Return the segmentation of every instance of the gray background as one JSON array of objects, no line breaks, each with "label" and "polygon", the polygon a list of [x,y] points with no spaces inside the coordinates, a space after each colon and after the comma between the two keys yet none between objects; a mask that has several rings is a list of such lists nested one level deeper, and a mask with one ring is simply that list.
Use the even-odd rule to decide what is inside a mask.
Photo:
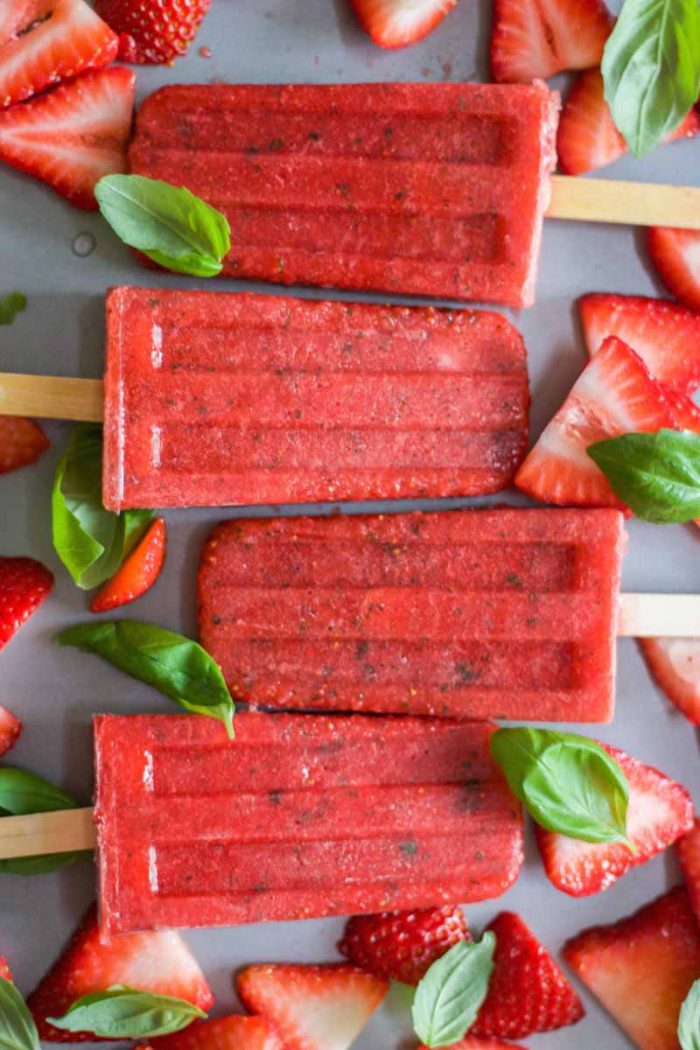
[{"label": "gray background", "polygon": [[[10,759],[44,774],[89,802],[92,777],[90,717],[95,712],[154,712],[171,710],[169,702],[94,658],[52,645],[55,631],[86,617],[86,597],[72,585],[51,549],[49,495],[54,465],[68,434],[67,425],[47,425],[54,446],[37,466],[0,478],[0,554],[37,556],[56,572],[56,588],[49,601],[0,656],[0,700],[23,717],[26,732]],[[190,56],[169,68],[137,69],[139,97],[165,83],[217,79],[237,82],[427,80],[485,78],[490,4],[464,0],[428,40],[409,50],[388,54],[373,46],[358,28],[345,0],[216,0]],[[0,171],[0,294],[19,289],[29,294],[29,309],[10,327],[0,328],[0,370],[99,377],[103,350],[103,293],[108,286],[121,283],[195,288],[197,280],[141,271],[99,218],[71,208],[42,185],[3,167]],[[580,293],[595,290],[659,294],[644,257],[641,234],[622,228],[551,222],[546,222],[537,306],[515,318],[528,342],[534,403],[532,421],[535,435],[555,410],[585,362],[575,318],[574,301]],[[55,957],[94,892],[94,869],[87,861],[63,873],[31,879],[0,876],[0,953],[7,954],[21,988],[27,993]],[[467,909],[476,931],[503,907],[516,909],[555,953],[566,938],[588,924],[613,920],[651,899],[679,877],[671,855],[663,856],[632,872],[604,894],[576,902],[555,890],[545,878],[531,841],[525,870],[518,884],[502,900]],[[698,797],[697,736],[654,688],[632,641],[619,642],[618,717],[598,735],[682,780]],[[236,1008],[230,972],[242,963],[272,960],[333,960],[341,919],[191,932],[186,935],[217,995],[217,1014]],[[154,589],[127,613],[185,632],[195,632],[194,585],[198,548],[213,523],[235,511],[168,511],[169,550],[166,570]],[[697,529],[632,523],[624,574],[626,589],[695,591],[700,583]],[[697,181],[699,141],[666,146],[641,162],[626,158],[609,169],[609,176],[677,182]],[[585,993],[588,1016],[579,1026],[526,1040],[533,1048],[583,1050],[597,1044],[615,1050],[630,1044]],[[413,1045],[404,1012],[389,1003],[377,1014],[357,1044],[359,1050],[393,1050]],[[96,236],[97,248],[89,258],[79,258],[70,249],[75,236],[86,231]],[[213,49],[211,59],[198,55],[202,44]],[[234,282],[219,282],[218,289],[239,287]]]}]

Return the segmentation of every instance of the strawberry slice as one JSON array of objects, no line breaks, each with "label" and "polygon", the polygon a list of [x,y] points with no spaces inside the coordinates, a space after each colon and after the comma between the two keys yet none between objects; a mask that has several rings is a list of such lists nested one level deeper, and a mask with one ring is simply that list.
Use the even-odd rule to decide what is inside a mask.
[{"label": "strawberry slice", "polygon": [[518,915],[510,912],[503,912],[486,928],[495,934],[494,968],[487,996],[470,1031],[470,1035],[512,1039],[522,1038],[534,1033],[548,1031],[576,1023],[584,1016],[584,1010],[579,998],[550,954]]},{"label": "strawberry slice", "polygon": [[590,293],[578,299],[578,308],[588,352],[592,357],[607,336],[616,336],[628,345],[642,358],[654,379],[680,394],[691,395],[700,385],[700,315],[670,301],[643,297],[598,293]]},{"label": "strawberry slice", "polygon": [[0,13],[0,109],[39,93],[64,78],[73,78],[88,70],[106,66],[116,58],[119,45],[118,37],[84,0],[3,0]]},{"label": "strawberry slice", "polygon": [[9,981],[13,980],[9,965],[4,957],[0,955],[0,978]]},{"label": "strawberry slice", "polygon": [[80,997],[116,984],[124,984],[143,990],[185,999],[207,1011],[214,1001],[211,991],[197,963],[180,935],[174,932],[155,932],[130,934],[104,939],[98,927],[96,906],[92,905],[64,951],[27,1001],[42,1039],[55,1042],[91,1041],[95,1038],[91,1033],[71,1033],[57,1029],[48,1023],[47,1017],[61,1017],[73,1001]]},{"label": "strawberry slice", "polygon": [[644,764],[616,748],[600,742],[601,746],[621,765],[629,783],[629,800],[627,822],[628,834],[636,849],[634,854],[621,843],[599,844],[586,842],[548,831],[538,826],[536,830],[537,840],[547,876],[557,888],[574,897],[588,896],[606,889],[632,868],[644,863],[669,846],[693,826],[693,803],[687,791],[678,783],[652,767]]},{"label": "strawberry slice", "polygon": [[687,306],[695,310],[700,310],[700,232],[696,231],[661,227],[652,227],[648,233],[648,247],[652,262],[666,288],[678,299]]},{"label": "strawberry slice", "polygon": [[276,1033],[262,1017],[238,1015],[230,1015],[219,1019],[195,1022],[181,1031],[168,1036],[158,1038],[154,1045],[159,1050],[284,1050],[282,1043]]},{"label": "strawberry slice", "polygon": [[15,745],[22,731],[22,723],[13,713],[6,708],[0,705],[0,756],[6,753]]},{"label": "strawberry slice", "polygon": [[695,818],[692,829],[677,842],[675,848],[681,867],[691,903],[697,917],[700,923],[700,819]]},{"label": "strawberry slice", "polygon": [[39,425],[31,420],[19,417],[0,416],[0,474],[9,472],[32,464],[50,447],[50,442]]},{"label": "strawberry slice", "polygon": [[350,0],[360,22],[375,44],[386,49],[397,49],[416,43],[430,33],[456,4],[457,0]]},{"label": "strawberry slice", "polygon": [[349,965],[297,965],[271,964],[250,966],[237,975],[237,987],[240,998],[248,1009],[263,1016],[280,1034],[286,1050],[348,1050],[388,991],[388,983]]},{"label": "strawberry slice", "polygon": [[163,518],[157,518],[150,525],[141,539],[112,578],[105,583],[92,601],[90,608],[93,613],[101,613],[137,600],[153,586],[162,570],[166,551],[166,524]]},{"label": "strawberry slice", "polygon": [[126,147],[131,127],[135,89],[134,72],[117,67],[86,74],[75,81],[59,87],[51,93],[0,114],[0,159],[46,182],[77,206],[89,210],[97,209],[94,186],[102,176],[126,171]]},{"label": "strawberry slice", "polygon": [[612,27],[613,21],[603,0],[495,0],[490,50],[490,59],[493,78],[497,81],[526,83],[538,78],[546,79],[562,71],[587,69],[600,63],[605,43]]},{"label": "strawberry slice", "polygon": [[686,889],[679,887],[652,902],[633,914],[611,925],[587,929],[568,942],[564,949],[565,959],[601,1003],[641,1050],[678,1050],[677,1026],[680,1008],[692,984],[700,975],[700,933]]},{"label": "strawberry slice", "polygon": [[[567,174],[578,175],[610,164],[628,152],[626,142],[616,127],[604,96],[603,80],[599,70],[591,69],[581,74],[575,82],[566,100],[560,117],[557,138],[557,150],[560,169]],[[693,108],[677,130],[669,135],[664,141],[668,142],[683,138],[691,138],[700,131],[700,116]]]},{"label": "strawberry slice", "polygon": [[[498,1039],[483,1038],[467,1035],[464,1039],[457,1043],[451,1046],[446,1050],[525,1050],[525,1048],[519,1047],[510,1042],[506,1043]],[[421,1046],[418,1050],[430,1050],[425,1046]]]},{"label": "strawberry slice", "polygon": [[379,977],[414,985],[418,983],[432,963],[457,942],[469,939],[469,931],[460,906],[443,906],[413,911],[394,911],[351,918],[346,925],[342,939],[338,945],[338,951],[356,965]]},{"label": "strawberry slice", "polygon": [[629,432],[655,432],[664,427],[672,426],[673,422],[662,388],[650,375],[642,359],[619,339],[610,336],[604,343],[577,380],[563,405],[546,428],[518,471],[515,482],[522,491],[542,502],[567,505],[624,507],[611,488],[606,478],[586,452],[587,447],[597,441]]},{"label": "strawberry slice", "polygon": [[169,63],[186,52],[211,4],[211,0],[96,0],[96,11],[120,36],[119,58],[127,62],[156,64]]},{"label": "strawberry slice", "polygon": [[0,556],[0,650],[4,647],[42,603],[51,591],[54,581],[53,574],[39,562],[33,559],[21,557],[13,558]]},{"label": "strawberry slice", "polygon": [[650,671],[658,686],[675,706],[695,725],[700,725],[700,639],[684,638],[639,638],[638,643]]}]

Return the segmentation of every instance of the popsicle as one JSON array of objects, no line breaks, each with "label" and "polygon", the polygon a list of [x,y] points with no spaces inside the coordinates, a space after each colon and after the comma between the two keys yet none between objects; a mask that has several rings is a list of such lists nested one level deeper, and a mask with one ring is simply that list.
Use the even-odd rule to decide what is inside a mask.
[{"label": "popsicle", "polygon": [[[112,289],[107,298],[107,358],[104,397],[105,448],[103,498],[108,508],[275,503],[425,496],[474,495],[499,491],[509,484],[526,452],[529,400],[526,353],[522,337],[504,317],[492,312],[456,311],[300,300],[261,295],[123,288]],[[20,400],[19,415],[41,415],[46,410],[90,418],[101,416],[100,389],[74,380],[56,381],[46,404],[28,407],[12,377],[0,377],[0,415]],[[42,397],[40,379],[23,383],[29,398]]]},{"label": "popsicle", "polygon": [[[98,716],[95,720],[96,808],[101,924],[107,933],[178,927],[210,926],[368,912],[458,901],[468,903],[502,894],[518,876],[523,860],[523,829],[519,807],[489,756],[490,725],[442,720],[240,713],[233,744],[211,719],[194,716]],[[89,810],[0,820],[0,856],[62,849],[67,841],[85,847],[95,838]],[[52,840],[46,836],[56,821],[63,822]]]},{"label": "popsicle", "polygon": [[477,719],[490,717],[540,721],[607,722],[613,717],[618,592],[624,537],[621,515],[615,510],[498,509],[420,514],[236,520],[217,526],[202,550],[198,590],[200,642],[221,666],[233,695],[255,704],[271,707],[417,714]]},{"label": "popsicle", "polygon": [[154,93],[140,108],[130,154],[131,172],[185,186],[228,215],[233,245],[222,274],[266,281],[493,302],[518,307],[533,303],[543,216],[700,228],[700,190],[551,176],[560,97],[541,82],[530,85],[460,84],[453,83],[259,86],[239,85],[170,85]]}]

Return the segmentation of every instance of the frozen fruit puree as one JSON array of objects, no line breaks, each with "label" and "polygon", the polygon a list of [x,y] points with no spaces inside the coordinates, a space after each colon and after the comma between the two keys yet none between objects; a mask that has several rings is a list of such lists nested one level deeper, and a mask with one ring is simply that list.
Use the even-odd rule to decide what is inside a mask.
[{"label": "frozen fruit puree", "polygon": [[126,507],[255,504],[425,496],[473,495],[499,491],[510,483],[526,451],[529,401],[526,353],[521,335],[498,313],[307,301],[261,295],[123,288],[111,290],[107,303],[107,362],[105,396],[105,505],[115,510]]},{"label": "frozen fruit puree", "polygon": [[237,715],[235,743],[210,719],[194,716],[97,716],[95,724],[101,923],[109,934],[158,928],[224,925],[418,907],[457,900],[469,902],[501,895],[516,878],[522,863],[522,820],[518,806],[489,757],[490,725],[442,720],[250,713]]},{"label": "frozen fruit puree", "polygon": [[183,185],[228,215],[234,246],[225,261],[223,275],[295,284],[413,294],[527,306],[533,302],[543,215],[549,199],[549,175],[555,160],[554,141],[559,105],[559,96],[540,82],[531,85],[425,84],[366,84],[321,86],[173,85],[159,90],[142,104],[130,153],[131,172]]},{"label": "frozen fruit puree", "polygon": [[201,642],[221,666],[233,694],[257,704],[281,707],[429,714],[455,717],[590,722],[609,722],[613,713],[617,603],[623,535],[621,514],[609,510],[497,509],[417,514],[231,521],[217,527],[203,548],[199,578],[199,632]]}]

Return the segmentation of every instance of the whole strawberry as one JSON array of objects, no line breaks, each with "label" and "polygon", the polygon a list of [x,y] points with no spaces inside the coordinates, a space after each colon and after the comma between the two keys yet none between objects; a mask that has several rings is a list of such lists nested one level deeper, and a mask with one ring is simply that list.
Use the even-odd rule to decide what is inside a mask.
[{"label": "whole strawberry", "polygon": [[463,913],[458,906],[444,906],[421,910],[388,912],[351,918],[346,925],[343,937],[338,945],[338,950],[355,964],[377,976],[410,984],[417,984],[432,963],[457,942],[469,939],[470,935]]},{"label": "whole strawberry", "polygon": [[45,599],[53,587],[54,578],[52,573],[36,560],[22,557],[2,557],[0,561],[0,649],[2,649]]},{"label": "whole strawberry", "polygon": [[120,37],[119,58],[125,62],[157,64],[169,63],[186,52],[210,6],[211,0],[97,0],[95,7],[99,14]]}]

